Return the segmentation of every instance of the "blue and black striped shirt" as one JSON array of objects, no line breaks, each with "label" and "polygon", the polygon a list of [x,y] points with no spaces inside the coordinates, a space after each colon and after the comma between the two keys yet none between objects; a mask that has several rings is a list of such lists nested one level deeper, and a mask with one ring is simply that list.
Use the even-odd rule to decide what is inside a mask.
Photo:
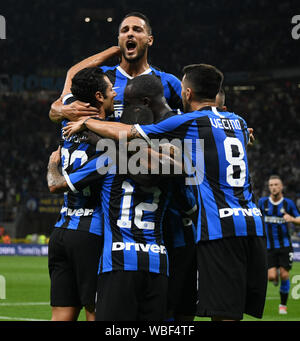
[{"label": "blue and black striped shirt", "polygon": [[299,217],[300,214],[295,204],[292,200],[287,198],[283,198],[277,202],[275,202],[269,197],[261,197],[258,204],[263,216],[267,239],[267,249],[277,249],[292,246],[290,234],[288,225],[285,221],[283,217],[285,213],[286,213],[294,217]]},{"label": "blue and black striped shirt", "polygon": [[194,193],[198,207],[197,235],[196,242],[236,236],[264,236],[264,231],[261,213],[255,204],[251,188],[246,149],[249,137],[246,122],[239,116],[233,113],[223,111],[214,107],[205,107],[200,110],[182,115],[177,115],[162,121],[157,124],[136,126],[141,135],[151,144],[151,139],[161,139],[166,138],[171,139],[178,138],[184,145],[182,150],[185,150],[184,156],[186,160],[190,160],[190,165],[187,161],[187,166],[190,176],[186,181]]},{"label": "blue and black striped shirt", "polygon": [[108,164],[103,155],[92,158],[81,167],[76,170],[72,173],[65,175],[68,183],[72,184],[74,190],[81,190],[89,184],[101,179],[103,183],[98,187],[101,191],[101,198],[104,217],[104,245],[99,267],[99,273],[118,270],[146,271],[168,275],[168,258],[162,235],[162,219],[168,203],[168,197],[169,193],[168,188],[157,187],[144,187],[136,183],[127,175],[123,175],[117,174],[116,166],[112,166],[105,175],[101,175],[99,171],[100,167]]}]

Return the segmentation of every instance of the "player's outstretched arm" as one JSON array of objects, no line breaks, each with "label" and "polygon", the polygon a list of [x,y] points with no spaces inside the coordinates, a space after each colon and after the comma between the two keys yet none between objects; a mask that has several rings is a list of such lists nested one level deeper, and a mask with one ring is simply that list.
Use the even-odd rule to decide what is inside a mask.
[{"label": "player's outstretched arm", "polygon": [[61,158],[60,151],[60,146],[56,151],[52,153],[49,159],[48,167],[47,178],[48,187],[51,193],[59,193],[64,192],[69,189],[68,185],[63,175],[60,174],[58,167],[60,163]]},{"label": "player's outstretched arm", "polygon": [[129,140],[136,138],[141,138],[141,136],[137,130],[134,125],[129,125],[117,122],[103,121],[94,120],[89,118],[83,119],[77,122],[69,122],[64,129],[63,133],[66,138],[69,138],[76,133],[81,131],[86,128],[96,133],[104,138],[109,138],[118,141],[125,138]]},{"label": "player's outstretched arm", "polygon": [[52,103],[49,114],[51,121],[55,123],[59,123],[65,118],[72,120],[76,120],[77,117],[82,116],[97,114],[97,109],[92,107],[88,104],[84,105],[76,103],[77,101],[69,105],[65,106],[63,104],[63,99],[65,95],[71,93],[71,89],[72,79],[77,72],[87,67],[95,67],[100,65],[110,58],[114,56],[120,55],[120,48],[117,46],[113,46],[103,51],[85,59],[78,63],[74,65],[68,70],[63,90],[61,96],[56,101]]}]

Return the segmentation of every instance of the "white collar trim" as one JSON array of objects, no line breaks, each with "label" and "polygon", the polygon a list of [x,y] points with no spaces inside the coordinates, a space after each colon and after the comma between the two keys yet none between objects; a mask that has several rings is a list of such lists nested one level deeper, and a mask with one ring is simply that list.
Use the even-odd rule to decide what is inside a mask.
[{"label": "white collar trim", "polygon": [[[124,69],[122,69],[120,65],[117,68],[119,72],[129,79],[133,79],[135,77],[130,76]],[[146,70],[141,74],[139,75],[143,75],[148,74],[152,72],[151,68],[149,68]]]},{"label": "white collar trim", "polygon": [[284,199],[284,197],[282,197],[279,201],[275,202],[274,202],[271,197],[270,195],[269,200],[273,205],[279,205]]}]

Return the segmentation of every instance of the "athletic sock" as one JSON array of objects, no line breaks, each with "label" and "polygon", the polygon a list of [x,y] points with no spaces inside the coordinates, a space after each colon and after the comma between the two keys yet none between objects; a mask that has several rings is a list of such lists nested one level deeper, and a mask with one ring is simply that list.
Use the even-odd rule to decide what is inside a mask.
[{"label": "athletic sock", "polygon": [[287,304],[288,296],[290,288],[290,283],[289,279],[287,280],[281,280],[280,292],[281,304],[286,306]]}]

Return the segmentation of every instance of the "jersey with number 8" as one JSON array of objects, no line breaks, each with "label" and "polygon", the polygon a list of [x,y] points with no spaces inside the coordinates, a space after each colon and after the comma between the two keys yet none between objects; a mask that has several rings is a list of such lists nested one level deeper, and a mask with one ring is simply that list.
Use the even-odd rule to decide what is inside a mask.
[{"label": "jersey with number 8", "polygon": [[[182,148],[185,152],[185,159],[191,160],[194,171],[186,183],[191,187],[198,205],[197,236],[196,241],[202,241],[237,236],[246,236],[250,235],[263,236],[264,230],[260,212],[255,203],[252,191],[246,149],[249,137],[246,122],[239,116],[233,113],[221,110],[215,107],[205,107],[197,111],[175,116],[155,124],[142,126],[136,125],[136,129],[150,144],[152,139],[180,139],[183,144]],[[188,143],[191,148],[183,148]],[[192,176],[195,181],[189,181]]]}]

